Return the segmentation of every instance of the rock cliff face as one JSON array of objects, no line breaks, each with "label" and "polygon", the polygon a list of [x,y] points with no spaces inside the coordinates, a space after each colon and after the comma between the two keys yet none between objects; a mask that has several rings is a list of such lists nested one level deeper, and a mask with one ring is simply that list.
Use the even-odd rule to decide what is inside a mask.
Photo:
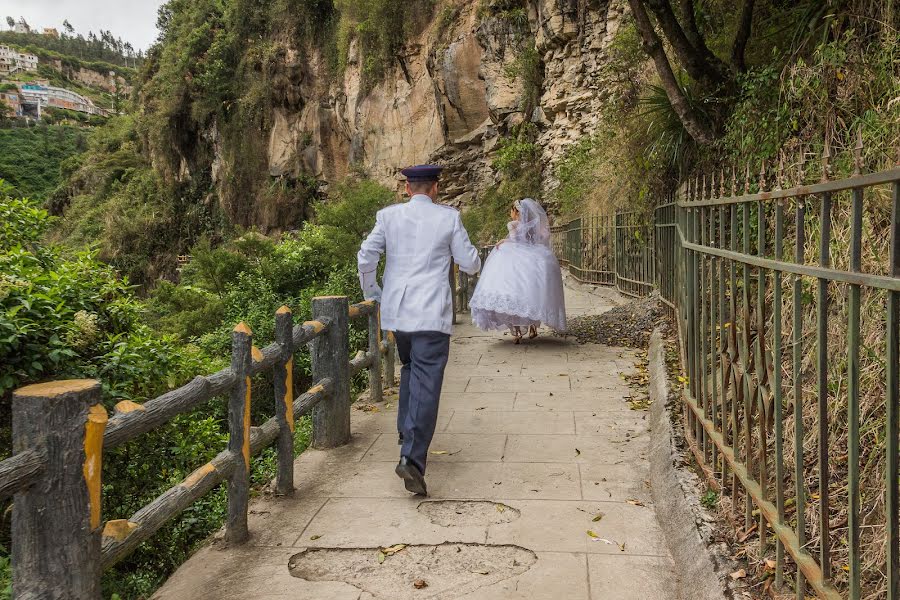
[{"label": "rock cliff face", "polygon": [[[599,74],[626,3],[622,0],[528,0],[526,21],[522,12],[495,10],[481,0],[458,0],[451,18],[436,18],[420,35],[408,42],[397,64],[372,89],[365,89],[358,49],[351,45],[347,70],[340,79],[321,77],[325,59],[314,51],[287,50],[274,87],[281,102],[275,107],[268,143],[268,165],[272,177],[293,177],[305,173],[326,181],[336,181],[357,166],[388,185],[399,186],[398,169],[411,164],[435,161],[447,167],[444,201],[459,206],[470,203],[497,178],[492,169],[492,153],[500,139],[523,121],[531,121],[537,130],[546,174],[565,148],[595,128],[605,92]],[[527,46],[535,45],[543,74],[538,105],[525,114],[523,78],[516,75],[516,59]],[[548,176],[546,185],[552,189],[553,181]]]}]

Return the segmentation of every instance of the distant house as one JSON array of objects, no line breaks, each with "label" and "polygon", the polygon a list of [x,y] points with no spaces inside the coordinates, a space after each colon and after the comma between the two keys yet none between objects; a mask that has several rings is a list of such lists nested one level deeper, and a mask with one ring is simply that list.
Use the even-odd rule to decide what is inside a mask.
[{"label": "distant house", "polygon": [[20,72],[33,72],[37,71],[39,61],[38,57],[32,54],[25,53],[21,53],[5,45],[0,45],[0,75],[8,75]]},{"label": "distant house", "polygon": [[15,33],[26,34],[31,33],[31,29],[27,23],[23,21],[19,21],[14,25],[13,29]]},{"label": "distant house", "polygon": [[57,29],[55,28],[43,28],[43,35],[52,37],[57,38],[59,38],[59,33]]},{"label": "distant house", "polygon": [[4,103],[11,108],[14,116],[19,117],[23,116],[23,109],[20,96],[17,92],[11,91],[4,92],[0,92],[0,102]]}]

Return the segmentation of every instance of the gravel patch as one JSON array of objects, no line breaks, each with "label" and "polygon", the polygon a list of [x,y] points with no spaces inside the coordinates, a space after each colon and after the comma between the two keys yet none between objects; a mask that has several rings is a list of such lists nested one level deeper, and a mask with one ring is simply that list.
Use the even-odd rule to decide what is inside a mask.
[{"label": "gravel patch", "polygon": [[651,332],[666,319],[657,295],[655,294],[647,298],[637,299],[616,307],[600,315],[581,316],[569,319],[566,337],[573,337],[581,344],[595,343],[609,346],[647,349]]}]

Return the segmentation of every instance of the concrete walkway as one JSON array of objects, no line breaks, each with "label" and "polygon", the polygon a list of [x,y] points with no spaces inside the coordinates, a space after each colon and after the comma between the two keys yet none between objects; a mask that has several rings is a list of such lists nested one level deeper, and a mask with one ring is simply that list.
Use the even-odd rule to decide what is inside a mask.
[{"label": "concrete walkway", "polygon": [[[307,451],[296,461],[296,497],[261,499],[251,504],[251,542],[242,548],[205,547],[189,560],[154,597],[161,600],[286,599],[302,600],[439,599],[667,600],[674,597],[674,570],[650,500],[647,413],[630,410],[625,398],[633,393],[619,374],[633,370],[633,350],[581,345],[548,336],[515,347],[507,336],[487,335],[464,323],[454,333],[438,425],[427,474],[430,496],[426,500],[409,495],[393,472],[398,457],[395,393],[372,410],[353,409],[353,443],[331,452]],[[614,299],[566,289],[570,315],[598,313],[610,308]]]}]

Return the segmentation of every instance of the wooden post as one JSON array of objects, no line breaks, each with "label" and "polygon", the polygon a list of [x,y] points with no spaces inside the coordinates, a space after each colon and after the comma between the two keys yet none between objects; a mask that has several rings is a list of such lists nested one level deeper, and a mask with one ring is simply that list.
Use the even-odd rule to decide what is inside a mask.
[{"label": "wooden post", "polygon": [[383,385],[381,367],[381,340],[380,317],[380,307],[376,302],[374,311],[369,315],[368,320],[369,327],[368,332],[368,350],[373,356],[373,361],[369,371],[369,380],[370,398],[372,402],[380,402],[383,398]]},{"label": "wooden post", "polygon": [[101,516],[101,476],[103,433],[108,416],[101,403],[101,386],[96,380],[73,380],[32,385],[16,390],[13,399],[13,451],[17,453],[38,448],[46,460],[44,474],[32,486],[15,494],[12,521],[13,598],[99,598],[101,594],[100,582]]},{"label": "wooden post", "polygon": [[460,312],[466,312],[470,309],[468,305],[469,299],[469,275],[463,271],[459,271],[461,293],[460,308]]},{"label": "wooden post", "polygon": [[457,324],[457,295],[456,268],[455,262],[451,259],[450,263],[449,278],[449,282],[451,290],[452,320],[453,325]]},{"label": "wooden post", "polygon": [[234,469],[228,483],[228,512],[225,537],[227,542],[238,544],[245,542],[249,538],[248,525],[250,443],[250,420],[251,382],[248,374],[251,366],[252,332],[248,326],[242,322],[233,330],[231,369],[237,380],[230,393],[229,406],[229,436],[228,449],[234,462]]},{"label": "wooden post", "polygon": [[348,443],[350,438],[350,402],[349,351],[349,305],[347,297],[342,296],[314,297],[312,307],[314,320],[330,319],[330,325],[325,334],[317,337],[311,344],[312,373],[314,382],[319,382],[327,378],[332,380],[332,391],[330,397],[316,406],[312,415],[313,426],[312,439],[312,447],[319,449],[334,448]]},{"label": "wooden post", "polygon": [[384,338],[387,343],[387,350],[384,359],[384,384],[388,387],[392,388],[396,385],[395,368],[396,343],[393,332],[385,331],[384,334]]},{"label": "wooden post", "polygon": [[283,306],[276,312],[275,334],[276,342],[280,345],[282,354],[274,369],[274,388],[275,412],[279,427],[277,446],[277,456],[278,466],[276,478],[276,494],[284,496],[292,495],[294,491],[293,472],[293,440],[295,425],[293,407],[294,396],[293,383],[293,318],[290,308]]}]

